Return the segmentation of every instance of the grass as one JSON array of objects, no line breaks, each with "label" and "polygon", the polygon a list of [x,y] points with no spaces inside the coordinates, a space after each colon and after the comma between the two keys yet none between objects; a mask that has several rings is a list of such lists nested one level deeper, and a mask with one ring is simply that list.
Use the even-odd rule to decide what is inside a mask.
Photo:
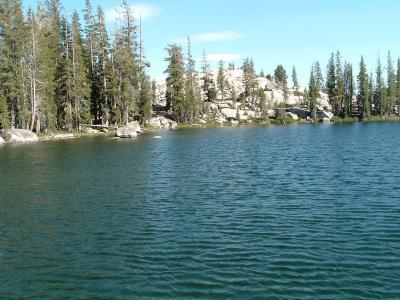
[{"label": "grass", "polygon": [[359,119],[356,117],[349,117],[343,118],[335,116],[335,117],[332,118],[331,122],[336,123],[350,123],[359,122]]},{"label": "grass", "polygon": [[377,122],[394,121],[392,122],[400,121],[400,117],[399,116],[391,115],[389,116],[372,116],[363,120],[363,121],[368,122]]}]

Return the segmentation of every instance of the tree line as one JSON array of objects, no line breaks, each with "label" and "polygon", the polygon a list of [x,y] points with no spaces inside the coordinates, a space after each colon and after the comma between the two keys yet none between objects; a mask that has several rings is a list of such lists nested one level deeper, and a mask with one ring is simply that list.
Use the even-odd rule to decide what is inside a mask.
[{"label": "tree line", "polygon": [[324,81],[318,62],[314,63],[312,67],[308,89],[305,91],[308,97],[308,101],[313,117],[316,113],[316,103],[320,92],[324,92],[328,94],[329,101],[335,115],[343,117],[347,117],[356,116],[363,119],[367,119],[373,116],[380,116],[382,117],[400,114],[398,108],[400,104],[400,59],[397,60],[397,71],[395,68],[395,64],[389,51],[387,55],[387,60],[385,68],[382,64],[380,57],[378,57],[377,65],[375,71],[368,72],[366,64],[363,56],[361,57],[357,73],[354,72],[352,64],[343,61],[340,52],[338,51],[331,54],[327,67],[327,73]]},{"label": "tree line", "polygon": [[59,129],[68,130],[78,130],[82,124],[126,124],[134,117],[142,121],[151,117],[154,88],[145,70],[149,65],[145,58],[141,34],[141,26],[134,17],[134,13],[126,0],[121,5],[114,38],[110,39],[106,29],[105,14],[101,6],[94,12],[91,1],[86,0],[84,12],[84,28],[82,28],[79,12],[74,11],[71,18],[67,18],[62,12],[61,0],[46,0],[35,9],[29,9],[25,16],[20,0],[1,0],[0,5],[0,128],[12,127],[29,129],[38,131]]},{"label": "tree line", "polygon": [[[39,132],[49,130],[79,130],[84,124],[123,125],[133,120],[138,120],[144,125],[151,118],[156,91],[156,83],[151,81],[146,71],[150,65],[145,56],[142,38],[141,22],[135,19],[133,10],[125,0],[118,11],[114,36],[110,37],[106,29],[105,13],[100,6],[95,11],[90,0],[86,0],[83,15],[84,26],[81,25],[80,14],[75,10],[69,19],[63,12],[61,0],[46,0],[35,9],[29,9],[25,14],[20,0],[0,0],[0,128],[25,128]],[[196,62],[192,54],[190,37],[185,51],[180,44],[167,45],[166,94],[166,109],[177,122],[191,122],[209,110],[210,104],[218,99],[235,101],[258,109],[266,117],[268,108],[267,87],[259,87],[258,77],[273,78],[263,73],[257,74],[253,58],[245,58],[241,66],[243,91],[237,91],[235,85],[229,82],[226,71],[236,69],[234,62],[226,66],[223,60],[219,62],[216,77],[212,71],[206,53],[203,54],[200,73],[196,68]],[[400,102],[400,60],[397,61],[397,71],[389,51],[385,68],[379,59],[374,72],[368,72],[363,56],[356,74],[351,63],[342,60],[341,53],[332,53],[328,63],[326,76],[322,75],[320,62],[315,62],[312,66],[308,87],[301,92],[295,67],[293,67],[291,77],[296,94],[303,96],[313,118],[317,115],[317,103],[321,92],[326,93],[335,115],[345,117],[357,116],[361,118],[368,118],[373,115],[385,116],[398,113]],[[278,111],[282,112],[289,95],[288,76],[284,67],[278,64],[272,76],[283,92],[285,102],[279,105]]]}]

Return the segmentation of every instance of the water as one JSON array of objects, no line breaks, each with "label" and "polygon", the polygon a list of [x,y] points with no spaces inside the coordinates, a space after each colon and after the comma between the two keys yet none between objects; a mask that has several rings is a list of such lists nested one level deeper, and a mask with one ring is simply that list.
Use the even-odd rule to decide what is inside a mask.
[{"label": "water", "polygon": [[400,137],[400,123],[285,126],[280,127],[192,130],[157,133],[164,139],[153,139],[151,134],[134,141],[118,141],[101,138],[0,147],[0,298],[103,299],[383,299],[400,299]]}]

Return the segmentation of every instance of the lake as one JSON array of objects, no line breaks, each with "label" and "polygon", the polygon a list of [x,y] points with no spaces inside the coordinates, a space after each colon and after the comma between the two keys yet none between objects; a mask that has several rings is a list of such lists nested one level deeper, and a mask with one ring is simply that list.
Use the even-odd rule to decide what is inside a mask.
[{"label": "lake", "polygon": [[[13,299],[224,299],[400,299],[400,123],[356,123],[339,125],[304,125],[186,130],[147,134],[134,141],[93,138],[22,145],[7,145],[0,148],[0,299]],[[163,139],[153,139],[154,135],[161,135]]]}]

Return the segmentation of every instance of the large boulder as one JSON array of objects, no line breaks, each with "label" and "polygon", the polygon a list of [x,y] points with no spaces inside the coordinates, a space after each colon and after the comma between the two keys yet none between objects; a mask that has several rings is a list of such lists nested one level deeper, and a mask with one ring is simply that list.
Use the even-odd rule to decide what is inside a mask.
[{"label": "large boulder", "polygon": [[162,130],[163,129],[177,129],[178,125],[177,122],[174,121],[165,117],[161,116],[159,118]]},{"label": "large boulder", "polygon": [[328,120],[330,121],[334,116],[335,115],[331,112],[327,111],[322,108],[319,108],[317,112],[317,117],[322,120],[326,121]]},{"label": "large boulder", "polygon": [[299,119],[298,115],[294,113],[290,112],[287,112],[286,115],[288,118],[293,120],[298,121]]},{"label": "large boulder", "polygon": [[141,128],[140,123],[137,121],[132,122],[128,123],[127,127],[133,129],[138,133],[143,133],[142,129]]},{"label": "large boulder", "polygon": [[161,128],[165,129],[169,129],[170,127],[169,121],[171,121],[168,118],[161,116],[159,118],[161,126]]},{"label": "large boulder", "polygon": [[296,114],[298,117],[298,118],[306,120],[307,118],[311,116],[310,112],[305,109],[299,108],[292,108],[287,111],[290,113]]},{"label": "large boulder", "polygon": [[178,125],[178,123],[174,121],[163,116],[159,116],[161,117],[151,118],[149,124],[153,127],[159,129],[177,129]]},{"label": "large boulder", "polygon": [[170,126],[170,128],[168,129],[175,130],[178,128],[178,123],[174,121],[170,120],[170,124],[169,122]]},{"label": "large boulder", "polygon": [[320,119],[320,122],[325,123],[330,123],[331,121],[331,119],[329,118],[324,118]]},{"label": "large boulder", "polygon": [[5,143],[4,139],[0,136],[0,145]]},{"label": "large boulder", "polygon": [[225,102],[220,102],[218,103],[218,107],[220,110],[225,109],[226,109],[232,108],[232,102],[230,101],[223,101]]},{"label": "large boulder", "polygon": [[149,125],[155,128],[160,129],[161,129],[161,123],[159,118],[157,117],[153,118],[151,118],[149,122]]},{"label": "large boulder", "polygon": [[239,121],[249,121],[247,120],[252,119],[256,118],[256,112],[251,110],[239,110],[238,113]]},{"label": "large boulder", "polygon": [[277,114],[275,110],[273,109],[269,109],[267,112],[267,116],[270,118],[276,118]]},{"label": "large boulder", "polygon": [[236,109],[227,108],[223,108],[222,110],[221,108],[221,114],[226,118],[224,119],[231,120],[236,120],[238,115]]},{"label": "large boulder", "polygon": [[120,138],[136,138],[138,135],[137,131],[133,128],[127,127],[121,127],[116,130],[116,136]]},{"label": "large boulder", "polygon": [[12,143],[20,143],[35,142],[39,141],[37,135],[33,132],[29,130],[19,129],[9,129],[7,130],[3,130],[0,132],[0,136],[6,141]]}]

